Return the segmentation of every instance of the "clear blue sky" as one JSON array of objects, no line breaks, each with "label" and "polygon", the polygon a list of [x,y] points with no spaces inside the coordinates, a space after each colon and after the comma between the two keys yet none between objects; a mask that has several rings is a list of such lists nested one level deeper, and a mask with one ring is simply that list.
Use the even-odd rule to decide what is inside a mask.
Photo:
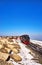
[{"label": "clear blue sky", "polygon": [[2,1],[4,0],[0,1],[0,35],[11,35],[11,34],[15,35],[19,34],[17,35],[23,34],[27,34],[25,33],[30,34],[40,34],[41,36],[42,32],[42,1],[40,0],[33,0],[35,1],[31,0],[27,1],[29,0],[14,0],[16,1],[12,0],[8,0],[4,1],[6,0]]}]

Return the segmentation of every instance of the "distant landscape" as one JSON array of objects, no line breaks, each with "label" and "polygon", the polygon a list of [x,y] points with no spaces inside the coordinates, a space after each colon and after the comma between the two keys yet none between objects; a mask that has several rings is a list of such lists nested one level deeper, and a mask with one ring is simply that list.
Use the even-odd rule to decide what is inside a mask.
[{"label": "distant landscape", "polygon": [[[42,35],[29,35],[30,39],[35,40],[42,41]],[[0,35],[1,36],[18,36],[16,35]]]},{"label": "distant landscape", "polygon": [[42,41],[42,35],[34,35],[29,37],[32,38],[30,39]]}]

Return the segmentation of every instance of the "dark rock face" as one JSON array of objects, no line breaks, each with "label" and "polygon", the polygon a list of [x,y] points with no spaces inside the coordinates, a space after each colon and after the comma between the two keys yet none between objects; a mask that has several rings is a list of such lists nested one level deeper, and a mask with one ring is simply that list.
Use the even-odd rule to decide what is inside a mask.
[{"label": "dark rock face", "polygon": [[42,46],[41,46],[37,44],[32,43],[28,45],[30,48],[40,53],[41,55],[42,53]]}]

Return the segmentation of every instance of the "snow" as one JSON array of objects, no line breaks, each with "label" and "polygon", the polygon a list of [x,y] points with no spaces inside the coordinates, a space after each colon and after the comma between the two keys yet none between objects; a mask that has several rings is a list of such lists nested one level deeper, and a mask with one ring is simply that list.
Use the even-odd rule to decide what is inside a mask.
[{"label": "snow", "polygon": [[[22,61],[20,62],[16,62],[11,59],[9,59],[13,61],[11,62],[15,65],[42,65],[42,64],[37,63],[33,60],[32,59],[33,57],[30,53],[29,55],[30,49],[28,49],[24,46],[27,46],[22,43],[21,42],[19,39],[17,41],[20,46],[21,48],[20,53],[17,55],[20,55],[22,57]],[[34,41],[30,40],[33,42],[37,42],[33,40]],[[15,41],[16,43],[16,40],[14,40]]]},{"label": "snow", "polygon": [[42,41],[32,40],[29,41],[35,44],[39,44],[38,45],[42,46]]}]

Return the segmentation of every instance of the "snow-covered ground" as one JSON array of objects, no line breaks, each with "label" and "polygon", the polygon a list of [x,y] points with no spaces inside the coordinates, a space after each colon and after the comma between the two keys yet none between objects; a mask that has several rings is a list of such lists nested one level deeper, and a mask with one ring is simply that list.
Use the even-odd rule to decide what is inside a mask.
[{"label": "snow-covered ground", "polygon": [[29,41],[35,44],[39,44],[38,45],[42,46],[42,41],[32,40]]},{"label": "snow-covered ground", "polygon": [[[21,43],[21,41],[19,39],[17,41],[19,44],[21,48],[20,53],[18,55],[20,55],[22,57],[22,61],[17,63],[14,60],[13,63],[14,65],[42,65],[42,64],[40,64],[31,59],[34,57],[31,54],[28,53],[30,52],[30,49],[27,49],[23,43]],[[31,40],[31,42],[35,43],[34,42],[37,43],[38,42],[38,44],[42,45],[42,42],[39,41]],[[40,42],[40,43],[39,43]],[[41,44],[40,43],[41,43]]]}]

